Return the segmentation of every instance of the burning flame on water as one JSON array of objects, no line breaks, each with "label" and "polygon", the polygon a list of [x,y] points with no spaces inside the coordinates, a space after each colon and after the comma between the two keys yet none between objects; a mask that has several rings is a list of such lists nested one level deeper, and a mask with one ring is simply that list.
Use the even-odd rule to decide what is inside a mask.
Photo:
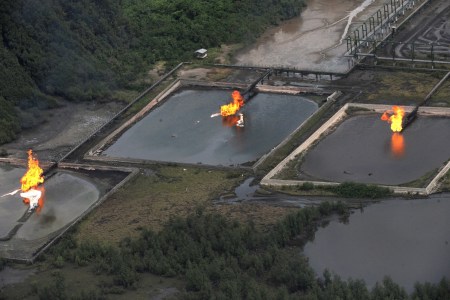
[{"label": "burning flame on water", "polygon": [[236,90],[232,92],[232,97],[233,101],[230,103],[226,105],[222,105],[220,111],[221,116],[225,117],[235,115],[244,104],[244,99],[240,93],[240,92]]},{"label": "burning flame on water", "polygon": [[392,134],[391,141],[391,151],[395,158],[396,157],[401,157],[404,155],[405,151],[404,138],[402,134],[397,132],[395,132]]},{"label": "burning flame on water", "polygon": [[31,148],[28,152],[28,168],[26,172],[20,181],[22,193],[20,194],[24,199],[24,203],[30,205],[30,209],[37,208],[38,213],[41,210],[44,203],[43,195],[44,191],[44,187],[38,187],[38,185],[44,182],[43,171],[39,165],[39,161],[34,157]]},{"label": "burning flame on water", "polygon": [[394,132],[401,132],[403,128],[402,129],[403,118],[405,113],[403,108],[402,108],[398,106],[394,106],[392,108],[392,112],[390,111],[385,111],[381,117],[381,120],[386,121],[391,124],[391,130]]},{"label": "burning flame on water", "polygon": [[43,171],[41,167],[40,169],[39,162],[35,157],[34,158],[31,148],[28,152],[28,169],[27,171],[21,179],[20,181],[22,186],[21,185],[22,192],[26,192],[32,188],[36,188],[39,184],[44,182],[44,180],[43,175],[42,177]]}]

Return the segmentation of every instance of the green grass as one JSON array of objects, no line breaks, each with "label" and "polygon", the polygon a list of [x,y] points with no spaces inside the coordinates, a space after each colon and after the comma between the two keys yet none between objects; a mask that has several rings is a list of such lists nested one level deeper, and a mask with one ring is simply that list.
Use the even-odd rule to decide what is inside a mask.
[{"label": "green grass", "polygon": [[[114,285],[112,276],[101,274],[97,274],[92,266],[81,267],[67,262],[60,268],[55,268],[49,261],[39,263],[32,268],[38,269],[36,274],[29,276],[26,281],[5,287],[1,292],[0,297],[3,299],[53,299],[57,299],[57,289],[56,282],[62,279],[63,286],[65,291],[64,299],[147,299],[158,296],[164,292],[167,288],[174,288],[181,292],[184,286],[183,281],[175,278],[165,278],[151,274],[141,274],[135,289],[125,289]],[[23,268],[20,265],[15,268]]]},{"label": "green grass", "polygon": [[426,173],[419,178],[410,182],[400,185],[402,186],[418,188],[425,188],[437,174],[438,170],[437,168],[436,168]]},{"label": "green grass", "polygon": [[450,84],[448,81],[442,85],[438,90],[431,98],[428,105],[433,106],[441,106],[446,107],[450,106]]},{"label": "green grass", "polygon": [[366,96],[364,102],[368,101],[370,103],[379,103],[383,104],[388,103],[404,105],[411,105],[416,104],[423,100],[426,96],[439,81],[442,76],[440,73],[423,73],[401,72],[380,72],[375,74],[374,82],[377,82]]},{"label": "green grass", "polygon": [[439,190],[443,192],[449,192],[450,190],[450,172],[447,172],[447,174],[445,174],[441,180],[441,181],[440,185]]},{"label": "green grass", "polygon": [[82,240],[99,239],[111,242],[118,242],[126,237],[138,235],[141,228],[146,227],[158,231],[164,223],[176,216],[184,216],[192,212],[199,206],[208,206],[211,200],[219,197],[221,193],[232,190],[243,178],[240,173],[237,177],[230,178],[229,172],[212,169],[164,166],[159,169],[156,175],[139,174],[105,202],[97,209],[81,224],[76,238]]}]

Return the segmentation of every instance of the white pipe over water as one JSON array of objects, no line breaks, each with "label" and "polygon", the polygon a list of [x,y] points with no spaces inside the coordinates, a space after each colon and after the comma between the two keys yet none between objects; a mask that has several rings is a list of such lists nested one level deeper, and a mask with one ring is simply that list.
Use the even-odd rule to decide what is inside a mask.
[{"label": "white pipe over water", "polygon": [[354,17],[355,17],[366,8],[375,1],[373,0],[365,0],[361,5],[356,8],[349,13],[348,18],[346,26],[340,40],[339,44],[343,44],[342,43],[348,32],[350,26]]}]

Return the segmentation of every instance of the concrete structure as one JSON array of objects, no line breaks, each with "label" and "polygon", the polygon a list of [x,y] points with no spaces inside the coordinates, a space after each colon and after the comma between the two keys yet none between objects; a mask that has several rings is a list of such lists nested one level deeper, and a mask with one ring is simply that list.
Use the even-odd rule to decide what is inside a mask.
[{"label": "concrete structure", "polygon": [[[0,231],[0,257],[17,262],[32,262],[58,239],[137,173],[138,169],[130,168],[116,168],[101,166],[60,163],[58,167],[46,175],[44,200],[42,209],[29,211],[18,195],[3,197],[1,203],[2,227]],[[7,159],[3,159],[0,166],[5,166],[6,170],[14,170],[1,179],[2,193],[16,187],[15,181],[19,186],[19,180],[25,169],[20,166],[26,163],[15,164],[16,160],[7,163]],[[103,178],[109,178],[106,182]]]},{"label": "concrete structure", "polygon": [[[104,155],[105,150],[109,149],[120,137],[132,127],[139,122],[154,110],[161,105],[174,94],[179,92],[184,89],[209,89],[214,88],[231,90],[236,89],[243,90],[249,87],[245,84],[240,84],[224,82],[208,82],[189,80],[183,80],[177,79],[153,99],[141,110],[132,117],[117,128],[93,147],[85,154],[84,158],[88,160],[98,161],[136,163],[138,164],[147,163],[165,163],[175,162],[183,164],[189,164],[189,163],[172,160],[169,158],[162,160],[157,158],[156,160],[132,157],[117,157]],[[325,101],[325,97],[331,95],[332,91],[326,90],[321,88],[307,87],[287,87],[277,86],[277,87],[261,84],[257,84],[255,88],[255,92],[260,92],[265,94],[298,95],[309,93],[323,95]],[[264,159],[268,155],[267,153],[261,158]],[[335,94],[332,98],[334,99],[339,94]],[[260,160],[255,164],[257,165],[262,161]],[[201,164],[212,165],[204,162]],[[175,135],[171,138],[179,137]],[[235,168],[237,164],[232,164]]]}]

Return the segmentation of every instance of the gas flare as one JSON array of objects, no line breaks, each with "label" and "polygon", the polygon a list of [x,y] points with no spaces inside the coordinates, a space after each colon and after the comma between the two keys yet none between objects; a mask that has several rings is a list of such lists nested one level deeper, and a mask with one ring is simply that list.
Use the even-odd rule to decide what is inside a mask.
[{"label": "gas flare", "polygon": [[28,167],[27,171],[21,179],[20,181],[22,186],[21,185],[22,192],[26,192],[32,188],[36,188],[39,184],[44,182],[44,179],[42,175],[43,174],[43,170],[42,169],[39,165],[39,161],[34,157],[31,149],[29,150],[28,151]]},{"label": "gas flare", "polygon": [[20,194],[25,204],[30,204],[30,209],[38,208],[38,212],[42,207],[43,203],[43,198],[42,196],[44,191],[44,187],[38,187],[38,185],[44,182],[43,171],[39,165],[39,161],[34,157],[31,148],[28,152],[28,168],[24,176],[20,179],[22,193]]},{"label": "gas flare", "polygon": [[239,91],[235,90],[232,94],[233,101],[230,103],[226,105],[222,105],[220,111],[221,116],[225,117],[233,115],[235,115],[244,104],[244,99],[242,96]]},{"label": "gas flare", "polygon": [[398,106],[393,106],[391,111],[385,111],[381,117],[381,120],[386,121],[391,124],[391,130],[394,132],[401,132],[403,128],[402,129],[403,118],[405,114],[404,109]]}]

